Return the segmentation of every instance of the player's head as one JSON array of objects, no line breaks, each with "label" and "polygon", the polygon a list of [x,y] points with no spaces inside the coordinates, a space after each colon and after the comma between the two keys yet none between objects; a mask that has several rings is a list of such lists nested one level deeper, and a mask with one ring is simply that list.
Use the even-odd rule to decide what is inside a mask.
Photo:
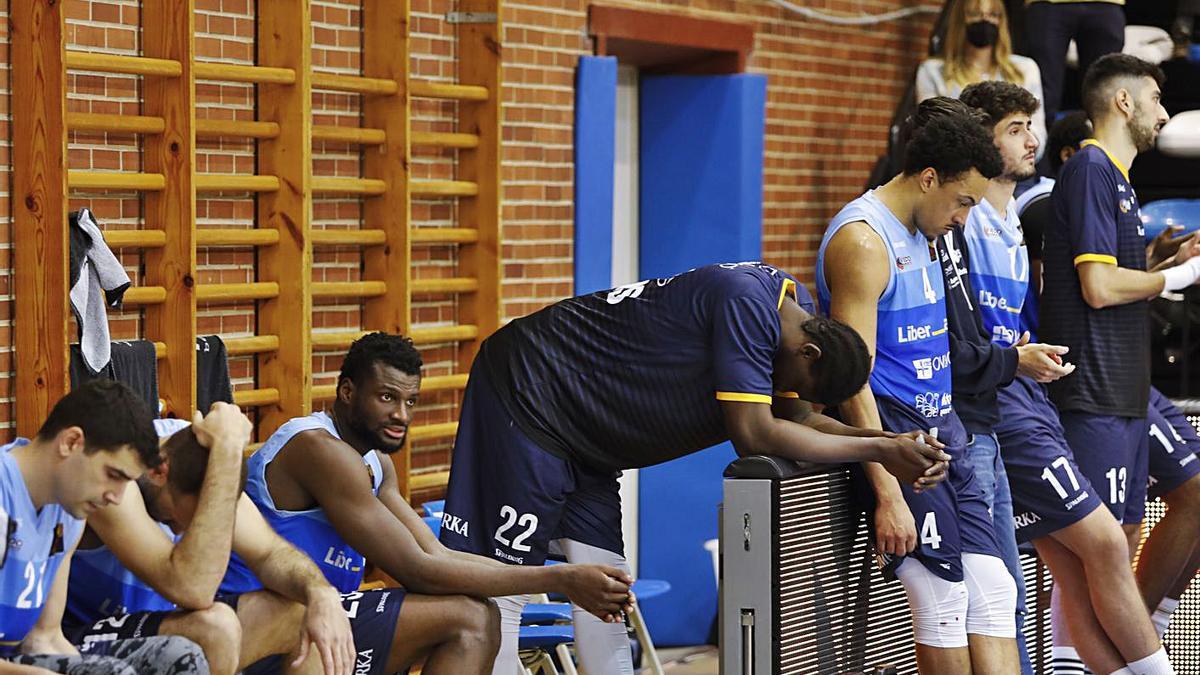
[{"label": "player's head", "polygon": [[1074,111],[1058,119],[1049,130],[1047,145],[1047,155],[1052,169],[1055,175],[1072,155],[1078,151],[1081,143],[1092,135],[1092,126],[1085,111]]},{"label": "player's head", "polygon": [[981,200],[988,181],[1001,174],[1003,165],[989,129],[985,128],[979,113],[955,113],[944,100],[920,108],[910,121],[910,137],[906,145],[903,174],[920,193],[915,205],[913,216],[916,227],[931,240],[965,223],[970,208]]},{"label": "player's head", "polygon": [[1170,118],[1161,103],[1161,89],[1166,77],[1158,66],[1133,56],[1122,54],[1109,54],[1099,59],[1089,67],[1083,81],[1082,90],[1082,105],[1095,125],[1099,125],[1105,120],[1116,118],[1124,121],[1131,139],[1140,153],[1152,148],[1159,132]]},{"label": "player's head", "polygon": [[871,370],[870,356],[865,343],[859,334],[848,325],[837,320],[807,315],[793,325],[784,325],[779,349],[775,358],[773,376],[777,389],[794,392],[803,400],[828,406],[838,405],[858,392],[866,382]]},{"label": "player's head", "polygon": [[1002,177],[1008,181],[1017,182],[1036,176],[1035,160],[1039,142],[1032,128],[1032,116],[1037,110],[1040,104],[1036,97],[1023,87],[1005,81],[985,81],[970,85],[964,89],[960,97],[963,103],[983,112],[992,131],[994,142],[1001,155],[1003,166]]},{"label": "player's head", "polygon": [[54,500],[75,517],[82,518],[94,510],[120,501],[128,484],[158,462],[158,447],[152,424],[152,414],[145,402],[126,385],[112,380],[92,380],[70,392],[56,403],[37,434],[36,442],[45,446],[60,460],[55,465],[53,479]]},{"label": "player's head", "polygon": [[[185,531],[190,525],[195,513],[199,497],[207,472],[210,450],[200,443],[191,426],[176,432],[161,442],[162,465],[151,470],[138,482],[149,514],[156,520],[168,525],[177,533]],[[239,488],[244,488],[247,476],[246,464],[242,461]]]},{"label": "player's head", "polygon": [[942,51],[946,81],[964,86],[980,76],[966,57],[969,48],[991,49],[993,59],[1006,80],[1019,82],[1020,72],[1011,61],[1012,47],[1005,6],[1003,0],[952,0],[949,7],[944,46]]},{"label": "player's head", "polygon": [[410,338],[379,332],[364,336],[353,343],[343,362],[337,388],[338,420],[357,436],[370,444],[372,448],[390,454],[402,449],[419,394],[422,362],[421,357]]}]

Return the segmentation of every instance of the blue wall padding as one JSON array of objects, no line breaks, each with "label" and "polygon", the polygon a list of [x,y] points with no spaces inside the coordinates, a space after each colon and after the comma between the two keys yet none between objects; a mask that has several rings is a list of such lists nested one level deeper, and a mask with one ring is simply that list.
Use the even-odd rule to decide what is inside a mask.
[{"label": "blue wall padding", "polygon": [[574,190],[575,212],[575,295],[611,288],[616,115],[617,61],[615,57],[580,57],[576,77],[575,124],[575,186]]},{"label": "blue wall padding", "polygon": [[[760,75],[643,77],[640,93],[640,278],[667,276],[708,263],[759,259],[761,255],[762,180],[766,79]],[[704,541],[718,537],[717,507],[721,499],[721,471],[736,456],[729,442],[696,454],[639,472],[639,576],[667,580],[673,585],[670,593],[644,602],[643,610],[656,645],[704,644],[717,613],[717,594],[710,553],[703,548]]]}]

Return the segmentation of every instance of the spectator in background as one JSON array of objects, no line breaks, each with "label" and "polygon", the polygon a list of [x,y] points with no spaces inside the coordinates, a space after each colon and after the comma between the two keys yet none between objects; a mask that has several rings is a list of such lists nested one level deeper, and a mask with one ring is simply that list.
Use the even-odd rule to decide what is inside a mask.
[{"label": "spectator in background", "polygon": [[1081,2],[1077,0],[1027,0],[1025,41],[1030,54],[1040,68],[1043,80],[1045,116],[1052,124],[1061,105],[1066,57],[1070,40],[1075,40],[1078,50],[1080,74],[1086,73],[1089,66],[1103,55],[1121,52],[1124,45],[1125,16],[1123,8],[1126,0],[1098,0]]},{"label": "spectator in background", "polygon": [[988,80],[1003,80],[1017,84],[1029,91],[1043,104],[1033,116],[1033,130],[1039,141],[1039,154],[1046,141],[1046,129],[1041,72],[1033,59],[1013,54],[1005,7],[1001,0],[951,0],[942,57],[927,59],[918,68],[915,85],[917,102],[936,96],[958,97],[965,87],[976,82]]}]

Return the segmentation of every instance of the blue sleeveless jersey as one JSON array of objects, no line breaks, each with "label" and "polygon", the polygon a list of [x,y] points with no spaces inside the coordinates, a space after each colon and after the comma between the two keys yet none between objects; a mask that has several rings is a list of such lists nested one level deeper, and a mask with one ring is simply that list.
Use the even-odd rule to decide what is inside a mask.
[{"label": "blue sleeveless jersey", "polygon": [[1022,331],[1020,319],[1029,284],[1029,259],[1014,202],[1010,201],[1003,213],[998,212],[988,201],[983,200],[970,210],[964,232],[970,254],[970,281],[977,294],[977,300],[985,329],[991,334],[993,342],[1005,347],[1012,346],[1019,338]]},{"label": "blue sleeveless jersey", "polygon": [[19,644],[34,625],[51,590],[55,576],[68,550],[76,545],[83,531],[84,521],[74,518],[59,504],[47,504],[39,510],[35,508],[15,459],[10,452],[13,448],[28,444],[25,438],[0,448],[0,657],[15,655]]},{"label": "blue sleeveless jersey", "polygon": [[[90,625],[105,617],[144,611],[173,611],[176,606],[124,567],[113,552],[105,545],[96,548],[76,551],[71,565],[65,618],[65,622],[75,625]],[[159,524],[167,537],[176,543],[179,539],[167,526]]]},{"label": "blue sleeveless jersey", "polygon": [[819,248],[816,272],[819,298],[824,311],[828,313],[830,296],[825,274],[825,254],[829,241],[847,222],[864,221],[882,238],[888,252],[890,274],[888,284],[878,303],[875,363],[869,380],[874,396],[890,398],[903,407],[917,412],[922,419],[932,421],[951,413],[951,379],[947,317],[945,309],[943,276],[931,242],[920,232],[911,233],[870,190],[843,208],[830,223]]},{"label": "blue sleeveless jersey", "polygon": [[[364,557],[343,540],[319,507],[302,511],[285,511],[276,508],[266,483],[266,468],[293,437],[304,431],[323,430],[340,439],[333,421],[324,411],[292,419],[279,428],[248,461],[248,478],[246,492],[276,532],[312,558],[330,583],[342,593],[357,591],[363,578]],[[221,587],[222,593],[241,593],[261,589],[262,584],[235,553]],[[374,449],[362,457],[372,481],[372,490],[377,496],[383,473],[379,454]]]}]

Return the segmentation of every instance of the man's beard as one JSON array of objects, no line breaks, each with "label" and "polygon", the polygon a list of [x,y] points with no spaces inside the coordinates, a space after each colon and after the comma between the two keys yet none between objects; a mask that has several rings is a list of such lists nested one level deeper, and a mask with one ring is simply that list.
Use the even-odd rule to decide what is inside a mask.
[{"label": "man's beard", "polygon": [[1143,126],[1139,121],[1142,117],[1142,109],[1140,105],[1135,105],[1135,113],[1133,118],[1127,121],[1127,128],[1133,142],[1139,153],[1148,151],[1154,147],[1156,134],[1156,125],[1153,123]]},{"label": "man's beard", "polygon": [[[350,428],[355,435],[369,443],[372,449],[389,455],[397,452],[403,448],[403,441],[398,444],[392,439],[385,436],[382,432],[370,428],[362,421],[362,417],[357,410],[351,409],[351,415],[352,419],[348,420]],[[404,441],[408,440],[406,433]]]},{"label": "man's beard", "polygon": [[1004,175],[1005,180],[1017,183],[1027,180],[1037,175],[1037,170],[1035,165],[1028,168],[1019,167],[1010,171],[1006,171]]}]

